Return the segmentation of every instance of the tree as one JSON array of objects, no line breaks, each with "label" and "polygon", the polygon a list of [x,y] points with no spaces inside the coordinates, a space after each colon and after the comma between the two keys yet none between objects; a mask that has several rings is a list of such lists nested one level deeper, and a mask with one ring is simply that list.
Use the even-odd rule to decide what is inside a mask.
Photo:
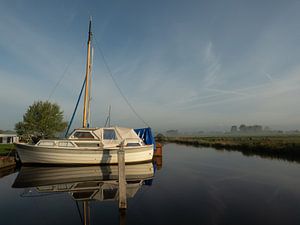
[{"label": "tree", "polygon": [[156,140],[162,142],[166,140],[166,138],[163,134],[159,133],[158,133],[155,138]]},{"label": "tree", "polygon": [[242,125],[241,124],[239,128],[240,132],[246,132],[247,130],[247,126],[243,124]]},{"label": "tree", "polygon": [[47,101],[46,102],[38,101],[29,106],[26,112],[23,116],[23,122],[19,122],[15,125],[15,129],[18,135],[20,135],[23,139],[28,140],[31,138],[34,139],[39,138],[37,139],[44,138],[52,138],[59,132],[63,131],[67,127],[67,122],[63,122],[63,111],[61,111],[59,106],[55,103],[51,103]]}]

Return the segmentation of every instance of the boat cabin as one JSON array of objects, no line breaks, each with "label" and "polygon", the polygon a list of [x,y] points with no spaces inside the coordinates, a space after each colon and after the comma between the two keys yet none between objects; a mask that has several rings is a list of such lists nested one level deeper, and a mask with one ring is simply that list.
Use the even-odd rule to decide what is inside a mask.
[{"label": "boat cabin", "polygon": [[75,148],[92,149],[107,148],[105,149],[120,147],[123,142],[124,147],[136,147],[145,145],[144,141],[140,138],[134,130],[130,128],[118,127],[109,127],[107,128],[79,128],[74,130],[68,138],[67,140],[41,140],[35,145],[42,147],[61,148],[65,149],[66,148],[70,149]]},{"label": "boat cabin", "polygon": [[77,141],[99,141],[106,147],[114,147],[120,145],[124,140],[124,146],[140,146],[144,145],[144,143],[136,133],[133,129],[129,128],[119,127],[109,127],[105,128],[96,128],[98,129],[83,128],[75,129],[71,134],[68,139],[70,140]]}]

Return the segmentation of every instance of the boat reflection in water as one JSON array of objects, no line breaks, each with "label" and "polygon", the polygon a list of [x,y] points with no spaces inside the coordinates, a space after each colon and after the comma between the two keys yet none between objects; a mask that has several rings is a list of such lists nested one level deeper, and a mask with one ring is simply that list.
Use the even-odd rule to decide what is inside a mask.
[{"label": "boat reflection in water", "polygon": [[[71,195],[78,205],[78,203],[82,202],[83,208],[83,220],[84,224],[89,224],[90,218],[89,201],[95,200],[100,201],[117,201],[119,196],[118,171],[118,165],[108,165],[104,166],[96,166],[56,167],[58,166],[52,167],[22,166],[18,175],[13,184],[12,188],[25,188],[26,192],[23,194],[30,198],[30,193],[37,192],[43,196],[43,193],[60,193],[65,192]],[[142,185],[151,183],[154,176],[154,167],[152,163],[125,165],[126,183],[126,198],[133,198]],[[125,218],[120,218],[120,223],[122,224]],[[124,217],[124,212],[119,215]]]}]

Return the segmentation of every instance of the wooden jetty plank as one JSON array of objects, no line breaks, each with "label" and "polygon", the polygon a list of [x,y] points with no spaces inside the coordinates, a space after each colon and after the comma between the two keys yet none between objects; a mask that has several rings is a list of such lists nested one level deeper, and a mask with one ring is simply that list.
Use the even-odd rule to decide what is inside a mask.
[{"label": "wooden jetty plank", "polygon": [[16,165],[16,163],[14,157],[8,157],[4,156],[6,157],[0,157],[0,169],[3,168]]}]

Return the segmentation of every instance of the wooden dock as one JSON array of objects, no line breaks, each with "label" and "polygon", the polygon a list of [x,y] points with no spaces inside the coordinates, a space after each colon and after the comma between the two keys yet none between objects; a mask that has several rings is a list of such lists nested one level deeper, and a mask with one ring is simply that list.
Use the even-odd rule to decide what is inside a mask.
[{"label": "wooden dock", "polygon": [[2,156],[4,157],[0,157],[0,169],[8,167],[14,166],[16,165],[15,158],[13,157]]},{"label": "wooden dock", "polygon": [[125,157],[124,146],[124,142],[122,142],[121,146],[118,151],[118,170],[119,188],[119,209],[122,210],[126,209],[127,208],[126,189],[126,183],[125,164]]},{"label": "wooden dock", "polygon": [[15,172],[16,170],[16,163],[14,157],[0,157],[0,178],[6,176]]}]

